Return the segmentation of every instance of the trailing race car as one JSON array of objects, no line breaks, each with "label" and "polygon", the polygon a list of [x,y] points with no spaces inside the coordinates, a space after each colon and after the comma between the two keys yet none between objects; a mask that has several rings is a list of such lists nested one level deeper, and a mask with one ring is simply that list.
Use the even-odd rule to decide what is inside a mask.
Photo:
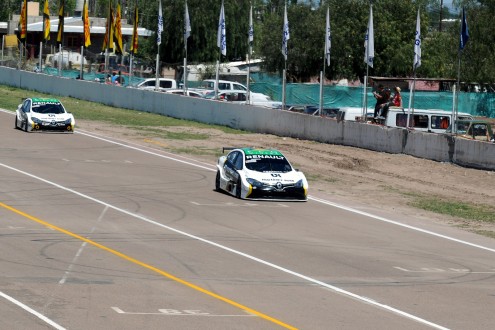
[{"label": "trailing race car", "polygon": [[279,150],[269,149],[235,148],[224,148],[224,150],[231,150],[227,155],[222,156],[218,159],[215,185],[216,191],[225,191],[241,199],[264,199],[287,200],[294,200],[307,201],[308,183],[303,173],[293,168],[289,162]]},{"label": "trailing race car", "polygon": [[73,132],[74,130],[75,121],[73,115],[67,112],[59,100],[50,98],[27,98],[18,107],[16,111],[15,128],[20,128],[27,132],[45,130],[56,131]]}]

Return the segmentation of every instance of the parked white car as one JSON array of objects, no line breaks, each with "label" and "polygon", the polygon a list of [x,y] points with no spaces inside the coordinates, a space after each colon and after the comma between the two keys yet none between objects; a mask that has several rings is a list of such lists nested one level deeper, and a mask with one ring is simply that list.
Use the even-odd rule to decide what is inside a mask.
[{"label": "parked white car", "polygon": [[[166,92],[167,90],[176,89],[178,88],[177,82],[175,79],[167,78],[158,78],[159,82],[159,86],[158,90]],[[148,78],[146,79],[135,84],[134,83],[132,87],[142,89],[151,90],[155,90],[156,84],[156,78]]]},{"label": "parked white car", "polygon": [[[230,81],[224,80],[219,80],[218,83],[218,91],[227,91],[225,90],[234,91],[232,90],[241,91],[247,91],[247,87],[244,85],[237,82]],[[204,89],[207,91],[213,91],[215,90],[216,80],[214,79],[207,79],[202,81],[200,88]]]},{"label": "parked white car", "polygon": [[195,89],[187,89],[187,90],[184,94],[184,89],[172,89],[170,90],[166,90],[167,93],[171,94],[180,95],[184,95],[194,97],[203,97],[203,96],[202,92]]},{"label": "parked white car", "polygon": [[[247,95],[247,91],[241,90],[229,90],[227,91],[219,91],[217,98],[217,100],[221,101],[225,101],[240,104],[248,104]],[[282,102],[272,100],[269,96],[261,93],[256,93],[250,92],[251,97],[249,103],[250,105],[266,107],[271,108],[281,108]],[[207,93],[204,97],[207,99],[215,99],[215,93],[216,92],[212,91]]]}]

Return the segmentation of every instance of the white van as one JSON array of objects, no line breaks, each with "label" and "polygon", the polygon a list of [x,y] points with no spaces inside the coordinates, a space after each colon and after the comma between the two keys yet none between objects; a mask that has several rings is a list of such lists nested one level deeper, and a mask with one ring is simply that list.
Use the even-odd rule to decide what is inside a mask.
[{"label": "white van", "polygon": [[[441,133],[445,133],[446,129],[449,127],[452,120],[452,112],[438,109],[414,109],[414,113],[410,112],[410,123],[409,127],[416,130],[430,132]],[[390,107],[386,116],[384,123],[384,125],[391,127],[406,127],[408,113],[408,109],[394,107]],[[458,115],[459,120],[471,120],[474,118],[468,113],[459,112]]]},{"label": "white van", "polygon": [[[343,107],[339,109],[336,117],[338,122],[343,121],[358,121],[362,118],[363,108],[359,107]],[[366,114],[367,120],[373,118],[374,109],[368,108]]]}]

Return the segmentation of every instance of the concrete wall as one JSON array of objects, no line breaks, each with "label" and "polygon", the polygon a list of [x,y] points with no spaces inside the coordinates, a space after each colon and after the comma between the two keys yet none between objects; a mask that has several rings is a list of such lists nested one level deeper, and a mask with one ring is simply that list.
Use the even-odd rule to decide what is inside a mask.
[{"label": "concrete wall", "polygon": [[293,112],[186,97],[158,92],[134,89],[39,74],[4,67],[0,67],[0,84],[62,96],[67,96],[100,103],[116,107],[161,114],[177,118],[193,120],[204,123],[228,126],[233,128],[323,142],[357,147],[389,153],[401,153],[442,162],[452,162],[460,165],[482,169],[495,170],[495,143],[490,143],[460,139],[448,135],[418,132],[346,121],[338,122],[332,119]]}]

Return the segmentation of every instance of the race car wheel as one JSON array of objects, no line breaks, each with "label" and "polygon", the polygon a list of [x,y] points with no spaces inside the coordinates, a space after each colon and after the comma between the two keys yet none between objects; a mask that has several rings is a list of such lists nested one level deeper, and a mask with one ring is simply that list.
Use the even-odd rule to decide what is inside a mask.
[{"label": "race car wheel", "polygon": [[216,174],[215,185],[215,190],[218,191],[220,190],[220,173],[218,170]]},{"label": "race car wheel", "polygon": [[15,129],[19,128],[18,127],[18,119],[16,114],[15,121]]},{"label": "race car wheel", "polygon": [[24,124],[24,131],[27,132],[28,132],[28,121],[26,120]]},{"label": "race car wheel", "polygon": [[236,187],[235,196],[240,199],[241,197],[241,179],[239,178],[237,182]]}]

